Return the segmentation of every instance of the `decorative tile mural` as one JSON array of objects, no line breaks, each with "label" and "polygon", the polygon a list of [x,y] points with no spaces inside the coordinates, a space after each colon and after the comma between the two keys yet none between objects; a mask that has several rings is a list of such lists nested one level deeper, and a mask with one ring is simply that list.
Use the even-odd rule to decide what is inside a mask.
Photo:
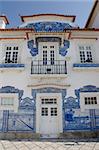
[{"label": "decorative tile mural", "polygon": [[[33,29],[37,32],[62,32],[66,29],[70,29],[74,28],[70,23],[66,23],[56,22],[37,22],[35,23],[28,23],[28,24],[24,26],[24,28],[28,28]],[[22,26],[21,28],[23,28]]]},{"label": "decorative tile mural", "polygon": [[99,109],[94,109],[86,110],[83,112],[81,112],[80,107],[80,92],[99,92],[99,88],[95,87],[97,86],[90,85],[88,85],[81,88],[75,90],[75,98],[73,97],[66,97],[66,89],[51,88],[51,87],[48,88],[32,89],[32,98],[27,97],[23,98],[22,99],[23,91],[11,86],[7,86],[3,87],[0,89],[0,93],[18,93],[19,95],[19,105],[18,112],[16,113],[10,110],[6,110],[0,111],[0,130],[1,132],[16,131],[16,132],[18,131],[35,132],[36,120],[35,122],[36,111],[35,104],[36,98],[36,94],[39,93],[60,93],[62,94],[63,106],[63,128],[64,132],[70,131],[74,131],[94,130],[98,130],[99,128]]},{"label": "decorative tile mural", "polygon": [[59,54],[62,56],[66,56],[66,55],[68,51],[69,46],[70,48],[70,41],[68,40],[64,40],[63,45],[63,47],[61,47],[61,41],[62,43],[61,38],[57,37],[39,37],[35,39],[36,41],[35,45],[34,42],[34,40],[31,40],[27,42],[28,47],[30,50],[30,52],[32,56],[36,56],[38,53],[38,43],[41,42],[58,42],[60,46],[59,47]]}]

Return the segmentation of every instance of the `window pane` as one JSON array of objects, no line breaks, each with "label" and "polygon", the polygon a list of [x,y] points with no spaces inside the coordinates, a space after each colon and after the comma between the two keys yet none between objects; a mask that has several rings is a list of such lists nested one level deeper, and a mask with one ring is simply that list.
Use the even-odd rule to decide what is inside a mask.
[{"label": "window pane", "polygon": [[81,63],[92,63],[93,61],[92,54],[92,50],[91,46],[87,45],[88,46],[79,46],[80,53],[79,57],[80,55],[80,59]]},{"label": "window pane", "polygon": [[45,98],[46,99],[41,99],[41,103],[44,104],[57,104],[57,99],[53,98],[49,99]]},{"label": "window pane", "polygon": [[48,108],[43,107],[42,109],[41,107],[41,115],[44,116],[48,116]]},{"label": "window pane", "polygon": [[54,65],[54,54],[55,56],[54,51],[53,49],[51,52],[50,50],[50,55],[51,65]]},{"label": "window pane", "polygon": [[80,59],[81,63],[85,63],[85,52],[84,51],[80,51]]},{"label": "window pane", "polygon": [[1,105],[13,105],[14,103],[14,98],[8,98],[4,97],[6,98],[1,98]]},{"label": "window pane", "polygon": [[85,105],[96,104],[97,104],[97,97],[86,97],[84,98],[85,102]]},{"label": "window pane", "polygon": [[51,108],[51,116],[57,116],[57,108]]},{"label": "window pane", "polygon": [[18,59],[18,46],[16,47],[6,47],[5,59],[5,63],[17,63]]},{"label": "window pane", "polygon": [[43,65],[47,65],[47,51],[43,51]]}]

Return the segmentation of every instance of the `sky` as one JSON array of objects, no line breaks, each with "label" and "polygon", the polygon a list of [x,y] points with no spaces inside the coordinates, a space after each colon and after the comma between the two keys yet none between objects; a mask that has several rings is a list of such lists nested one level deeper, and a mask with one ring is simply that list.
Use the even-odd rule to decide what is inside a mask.
[{"label": "sky", "polygon": [[22,24],[20,17],[20,15],[30,15],[42,13],[52,13],[68,15],[76,15],[76,19],[75,23],[80,27],[82,28],[84,27],[89,15],[93,5],[94,0],[0,0],[0,15],[4,14],[5,15],[6,15],[8,19],[10,24],[6,28],[17,27]]}]

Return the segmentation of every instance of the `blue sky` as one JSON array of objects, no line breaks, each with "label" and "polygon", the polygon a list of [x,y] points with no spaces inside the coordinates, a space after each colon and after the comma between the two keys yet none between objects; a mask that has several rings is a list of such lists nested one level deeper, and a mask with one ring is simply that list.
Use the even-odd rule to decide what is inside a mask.
[{"label": "blue sky", "polygon": [[43,13],[54,13],[68,15],[76,15],[76,25],[77,23],[80,27],[84,27],[85,24],[91,10],[93,5],[93,1],[95,0],[0,0],[0,14],[5,14],[7,16],[10,23],[11,24],[7,26],[8,28],[11,27],[16,27],[23,23],[21,21],[19,15],[29,15]]}]

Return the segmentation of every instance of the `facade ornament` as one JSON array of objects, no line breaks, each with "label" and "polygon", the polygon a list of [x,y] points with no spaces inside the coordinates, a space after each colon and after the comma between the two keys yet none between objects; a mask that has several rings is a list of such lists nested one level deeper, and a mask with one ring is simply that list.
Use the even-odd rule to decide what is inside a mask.
[{"label": "facade ornament", "polygon": [[66,29],[72,29],[73,28],[69,23],[55,22],[39,22],[35,23],[30,23],[23,27],[20,28],[29,28],[33,29],[37,32],[63,32],[65,28]]},{"label": "facade ornament", "polygon": [[59,52],[60,55],[65,56],[66,56],[66,55],[68,51],[67,49],[69,48],[70,44],[71,43],[67,40],[64,40],[63,45],[63,47],[60,47]]},{"label": "facade ornament", "polygon": [[35,40],[32,40],[28,41],[28,47],[30,50],[30,52],[32,56],[36,56],[38,53],[38,48],[35,46],[34,41]]}]

